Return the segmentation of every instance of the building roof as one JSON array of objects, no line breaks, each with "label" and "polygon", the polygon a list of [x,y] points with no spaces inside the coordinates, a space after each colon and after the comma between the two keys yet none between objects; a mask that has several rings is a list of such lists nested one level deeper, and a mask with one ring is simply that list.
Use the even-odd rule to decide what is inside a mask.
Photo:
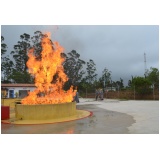
[{"label": "building roof", "polygon": [[18,84],[12,83],[14,84],[1,84],[1,87],[35,87],[35,84],[26,84],[16,83]]}]

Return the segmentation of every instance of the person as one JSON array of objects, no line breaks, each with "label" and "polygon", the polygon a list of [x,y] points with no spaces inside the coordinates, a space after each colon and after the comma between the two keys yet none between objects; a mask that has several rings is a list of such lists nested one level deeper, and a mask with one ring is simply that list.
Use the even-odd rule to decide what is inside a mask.
[{"label": "person", "polygon": [[79,102],[79,97],[77,89],[77,85],[75,88],[76,94],[74,98],[74,102],[75,100],[78,104]]},{"label": "person", "polygon": [[100,99],[103,100],[103,91],[104,90],[100,89]]},{"label": "person", "polygon": [[97,88],[95,92],[96,96],[96,102],[99,96],[99,90]]}]

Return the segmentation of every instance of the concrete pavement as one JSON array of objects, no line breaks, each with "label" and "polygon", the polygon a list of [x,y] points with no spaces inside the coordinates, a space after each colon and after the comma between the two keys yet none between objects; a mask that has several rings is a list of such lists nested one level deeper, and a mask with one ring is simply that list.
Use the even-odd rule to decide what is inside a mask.
[{"label": "concrete pavement", "polygon": [[129,133],[133,134],[134,133],[141,134],[139,133],[146,134],[158,134],[159,132],[159,101],[151,101],[141,100],[137,101],[137,100],[122,101],[109,99],[105,99],[104,101],[93,101],[95,100],[93,99],[81,99],[81,103],[82,102],[85,104],[91,104],[94,102],[94,104],[101,108],[109,110],[116,111],[121,113],[125,113],[132,116],[135,121],[129,128],[128,126],[129,132]]}]

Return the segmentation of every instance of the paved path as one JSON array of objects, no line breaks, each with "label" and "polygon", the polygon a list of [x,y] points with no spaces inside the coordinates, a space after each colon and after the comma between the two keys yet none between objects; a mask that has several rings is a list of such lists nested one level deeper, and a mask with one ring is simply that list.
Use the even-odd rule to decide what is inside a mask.
[{"label": "paved path", "polygon": [[139,133],[146,134],[158,134],[159,132],[159,101],[141,101],[143,100],[136,101],[138,100],[121,101],[108,99],[103,101],[94,101],[94,99],[81,99],[81,104],[94,104],[101,108],[113,111],[115,111],[128,114],[129,115],[133,116],[135,123],[128,127],[129,131],[129,133],[133,134],[136,133],[141,134]]}]

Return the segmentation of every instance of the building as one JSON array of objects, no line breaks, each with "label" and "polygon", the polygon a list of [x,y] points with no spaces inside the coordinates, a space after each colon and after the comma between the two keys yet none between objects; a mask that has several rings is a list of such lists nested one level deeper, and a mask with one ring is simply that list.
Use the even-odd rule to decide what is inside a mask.
[{"label": "building", "polygon": [[106,87],[105,90],[105,91],[109,92],[107,91],[116,91],[116,88],[114,87]]},{"label": "building", "polygon": [[28,92],[31,91],[32,91],[36,88],[34,84],[16,84],[12,83],[14,84],[1,84],[1,97],[4,98],[23,98],[28,95]]}]

